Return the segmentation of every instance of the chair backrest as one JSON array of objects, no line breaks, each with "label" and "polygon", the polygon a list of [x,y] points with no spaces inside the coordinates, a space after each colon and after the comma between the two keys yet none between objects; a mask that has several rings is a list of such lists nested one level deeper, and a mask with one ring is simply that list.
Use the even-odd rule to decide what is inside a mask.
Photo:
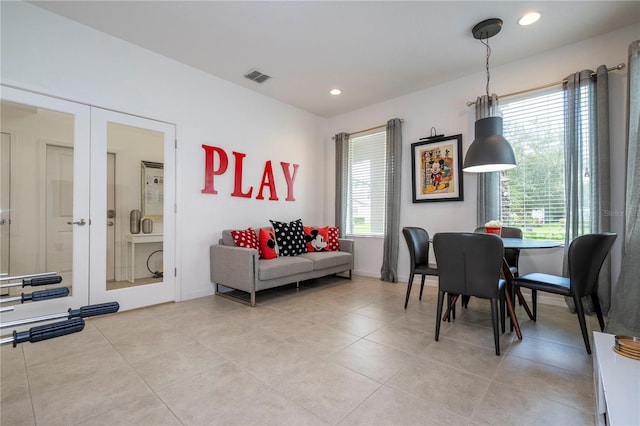
[{"label": "chair backrest", "polygon": [[480,233],[436,233],[433,238],[434,250],[438,265],[440,290],[455,293],[486,298],[496,298],[499,292],[498,287],[502,265],[504,250],[502,241],[497,235]]},{"label": "chair backrest", "polygon": [[425,229],[417,227],[403,227],[402,232],[407,244],[410,256],[410,262],[411,274],[413,274],[416,268],[420,266],[428,266],[429,246],[429,234]]},{"label": "chair backrest", "polygon": [[[517,267],[519,258],[520,250],[518,249],[505,249],[504,253],[504,257],[509,265]],[[507,238],[516,238],[523,239],[523,233],[521,229],[514,227],[501,227],[501,236]],[[486,233],[486,230],[484,226],[475,229],[475,233]]]},{"label": "chair backrest", "polygon": [[617,236],[615,233],[600,233],[598,234],[590,234],[579,236],[571,242],[568,252],[568,259],[569,275],[571,283],[571,287],[574,294],[580,297],[592,294],[597,291],[598,277],[602,266]]}]

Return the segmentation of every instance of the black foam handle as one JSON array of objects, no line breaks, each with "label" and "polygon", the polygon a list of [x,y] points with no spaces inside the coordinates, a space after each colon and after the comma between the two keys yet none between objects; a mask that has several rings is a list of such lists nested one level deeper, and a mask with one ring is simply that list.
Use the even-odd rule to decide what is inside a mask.
[{"label": "black foam handle", "polygon": [[35,286],[50,285],[57,284],[63,281],[61,276],[49,276],[47,277],[38,277],[28,280],[23,280],[22,286]]},{"label": "black foam handle", "polygon": [[29,342],[33,343],[82,331],[85,325],[83,318],[74,318],[59,322],[35,327],[33,327],[27,331],[21,332],[13,331],[13,348],[19,343],[30,341]]},{"label": "black foam handle", "polygon": [[51,289],[35,291],[30,294],[26,294],[22,293],[21,298],[22,298],[21,302],[23,303],[26,301],[32,300],[34,302],[56,298],[65,297],[69,295],[69,290],[66,286],[61,288]]},{"label": "black foam handle", "polygon": [[119,310],[119,306],[118,302],[109,302],[106,303],[84,306],[79,309],[74,310],[70,309],[68,310],[69,314],[69,318],[79,317],[84,318],[107,314],[114,313]]}]

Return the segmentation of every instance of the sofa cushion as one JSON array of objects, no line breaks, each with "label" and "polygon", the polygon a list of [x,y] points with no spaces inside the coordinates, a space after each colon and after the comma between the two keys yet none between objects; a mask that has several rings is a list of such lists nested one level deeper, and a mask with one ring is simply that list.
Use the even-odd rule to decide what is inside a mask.
[{"label": "sofa cushion", "polygon": [[314,252],[302,254],[297,258],[304,258],[313,261],[313,270],[319,270],[329,268],[340,265],[346,265],[350,264],[352,257],[351,253],[336,251],[338,252]]},{"label": "sofa cushion", "polygon": [[261,227],[259,230],[259,240],[260,258],[263,258],[267,260],[274,259],[278,256],[278,247],[276,241],[275,234],[271,228],[266,229]]},{"label": "sofa cushion", "polygon": [[339,241],[339,228],[335,227],[329,227],[328,230],[328,250],[333,251],[338,251],[340,250]]},{"label": "sofa cushion", "polygon": [[307,252],[314,252],[329,251],[328,244],[328,227],[326,226],[321,228],[304,226],[305,239],[307,246]]},{"label": "sofa cushion", "polygon": [[236,246],[239,247],[258,249],[258,239],[255,230],[250,227],[245,230],[232,230],[231,235]]},{"label": "sofa cushion", "polygon": [[302,221],[303,220],[299,219],[288,223],[271,220],[270,221],[273,227],[278,246],[279,256],[295,256],[307,252]]},{"label": "sofa cushion", "polygon": [[232,231],[227,229],[222,231],[222,241],[224,245],[229,246],[235,246],[235,243],[232,236],[231,232]]},{"label": "sofa cushion", "polygon": [[259,260],[259,267],[258,278],[263,281],[271,279],[284,277],[295,274],[309,272],[314,270],[314,264],[310,259],[306,259],[299,256],[294,257],[288,256],[283,256],[270,260]]}]

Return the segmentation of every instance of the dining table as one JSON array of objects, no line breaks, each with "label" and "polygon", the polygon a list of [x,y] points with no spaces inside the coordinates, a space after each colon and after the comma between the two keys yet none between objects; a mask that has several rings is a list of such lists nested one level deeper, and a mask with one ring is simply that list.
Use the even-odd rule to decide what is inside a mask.
[{"label": "dining table", "polygon": [[[522,340],[522,335],[515,311],[514,305],[515,297],[517,297],[520,304],[525,310],[531,320],[533,320],[533,315],[528,306],[519,288],[513,288],[512,282],[514,278],[512,274],[506,259],[503,258],[502,275],[508,284],[505,287],[507,309],[514,329],[519,340]],[[561,247],[563,243],[558,241],[548,240],[541,240],[517,238],[501,238],[505,249],[516,249],[520,250],[537,249],[548,249]],[[514,291],[513,298],[511,293],[512,287]]]}]

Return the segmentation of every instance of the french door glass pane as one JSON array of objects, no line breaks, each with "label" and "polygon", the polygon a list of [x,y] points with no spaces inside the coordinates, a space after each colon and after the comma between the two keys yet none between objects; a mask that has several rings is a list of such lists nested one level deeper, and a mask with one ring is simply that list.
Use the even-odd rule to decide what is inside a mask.
[{"label": "french door glass pane", "polygon": [[[164,183],[163,169],[164,157],[164,134],[158,131],[112,122],[107,122],[107,208],[106,212],[107,252],[107,290],[163,282],[163,205]],[[137,214],[131,211],[139,211],[139,219]],[[136,218],[132,226],[132,216]]]},{"label": "french door glass pane", "polygon": [[0,176],[1,229],[0,252],[0,272],[14,276],[56,271],[62,278],[62,283],[34,288],[16,286],[2,288],[3,306],[10,305],[6,301],[23,293],[61,287],[73,288],[73,266],[74,150],[74,115],[67,113],[3,100],[1,107],[2,144],[0,158],[2,169]]}]

